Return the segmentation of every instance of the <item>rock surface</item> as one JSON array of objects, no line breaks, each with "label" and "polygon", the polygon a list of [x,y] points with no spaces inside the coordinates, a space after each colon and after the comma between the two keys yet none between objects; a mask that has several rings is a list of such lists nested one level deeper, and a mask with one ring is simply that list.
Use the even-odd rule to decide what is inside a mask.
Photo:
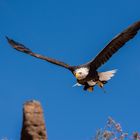
[{"label": "rock surface", "polygon": [[40,103],[37,101],[31,100],[33,101],[29,101],[24,104],[23,111],[23,122],[21,134],[21,140],[48,140],[45,126],[45,122],[43,116],[43,110]]}]

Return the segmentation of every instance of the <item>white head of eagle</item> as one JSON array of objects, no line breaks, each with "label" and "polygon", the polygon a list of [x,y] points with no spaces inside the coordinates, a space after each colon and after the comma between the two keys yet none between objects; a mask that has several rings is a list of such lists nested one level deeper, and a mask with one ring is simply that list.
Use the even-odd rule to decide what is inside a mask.
[{"label": "white head of eagle", "polygon": [[87,67],[82,67],[77,69],[74,71],[74,73],[75,77],[79,80],[83,80],[82,79],[86,78],[87,74],[88,76],[89,70]]}]

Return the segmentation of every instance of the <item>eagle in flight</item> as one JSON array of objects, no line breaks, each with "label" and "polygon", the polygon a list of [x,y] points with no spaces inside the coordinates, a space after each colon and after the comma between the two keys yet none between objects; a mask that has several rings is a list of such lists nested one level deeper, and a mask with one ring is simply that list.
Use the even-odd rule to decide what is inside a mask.
[{"label": "eagle in flight", "polygon": [[110,80],[114,75],[116,71],[117,70],[113,70],[104,72],[99,72],[97,71],[99,67],[109,60],[112,56],[114,54],[128,41],[134,37],[137,33],[140,28],[140,21],[138,21],[130,26],[122,32],[113,38],[98,55],[93,59],[85,64],[76,66],[72,66],[65,63],[52,58],[41,55],[33,52],[28,48],[21,44],[7,37],[6,37],[10,45],[15,49],[19,51],[27,54],[32,56],[49,62],[65,68],[71,71],[74,76],[76,77],[77,81],[78,82],[74,85],[80,86],[83,85],[83,88],[84,90],[93,91],[95,85],[97,85],[101,88],[103,88],[104,84],[106,84],[108,80]]}]

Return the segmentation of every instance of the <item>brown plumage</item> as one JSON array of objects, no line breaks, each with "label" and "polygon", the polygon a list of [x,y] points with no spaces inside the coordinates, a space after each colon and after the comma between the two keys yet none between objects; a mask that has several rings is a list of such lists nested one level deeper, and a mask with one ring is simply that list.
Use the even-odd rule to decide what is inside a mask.
[{"label": "brown plumage", "polygon": [[109,60],[112,56],[114,54],[128,41],[134,37],[137,33],[137,32],[140,28],[140,21],[137,22],[133,24],[125,30],[119,34],[112,40],[107,45],[95,58],[96,59],[94,59],[87,64],[89,64],[91,69],[96,69],[98,68],[103,64]]},{"label": "brown plumage", "polygon": [[69,68],[69,65],[63,62],[56,60],[52,58],[47,57],[36,53],[34,53],[28,48],[24,46],[24,45],[17,42],[11,39],[10,39],[6,36],[7,39],[10,45],[15,49],[21,52],[23,52],[37,58],[44,60],[57,65],[67,68]]},{"label": "brown plumage", "polygon": [[[76,77],[78,82],[79,83],[83,85],[85,90],[89,89],[93,89],[89,87],[93,87],[95,85],[89,85],[88,82],[92,80],[93,81],[97,83],[101,82],[101,84],[103,84],[107,82],[105,81],[100,81],[99,78],[100,78],[98,73],[97,70],[100,66],[107,62],[112,56],[114,54],[128,41],[134,37],[137,33],[140,28],[140,21],[137,22],[133,24],[115,37],[111,42],[107,44],[107,45],[94,59],[87,63],[82,65],[75,66],[71,66],[63,62],[56,60],[52,58],[41,55],[33,52],[29,49],[23,45],[13,40],[6,37],[10,45],[15,49],[19,51],[30,55],[37,58],[42,59],[49,62],[65,68],[70,70],[73,73]],[[81,74],[82,72],[81,77],[80,76],[80,72]],[[79,73],[79,77],[77,75],[78,75]],[[81,72],[80,71],[81,69]]]}]

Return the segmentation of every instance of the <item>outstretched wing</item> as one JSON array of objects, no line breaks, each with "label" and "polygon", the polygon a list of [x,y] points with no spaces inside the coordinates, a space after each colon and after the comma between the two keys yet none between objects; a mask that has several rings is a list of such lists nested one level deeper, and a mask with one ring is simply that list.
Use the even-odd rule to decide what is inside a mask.
[{"label": "outstretched wing", "polygon": [[128,41],[134,37],[137,33],[137,32],[140,28],[140,21],[137,22],[133,24],[129,27],[119,34],[104,48],[95,58],[96,59],[94,59],[87,63],[90,67],[91,71],[93,68],[94,70],[97,69],[103,64],[109,60],[112,56],[114,54]]},{"label": "outstretched wing", "polygon": [[56,60],[52,58],[47,57],[33,52],[29,49],[23,45],[7,37],[6,38],[11,46],[15,49],[19,51],[30,55],[37,58],[42,59],[49,62],[57,65],[65,68],[69,69],[72,67],[67,64],[63,62]]}]

